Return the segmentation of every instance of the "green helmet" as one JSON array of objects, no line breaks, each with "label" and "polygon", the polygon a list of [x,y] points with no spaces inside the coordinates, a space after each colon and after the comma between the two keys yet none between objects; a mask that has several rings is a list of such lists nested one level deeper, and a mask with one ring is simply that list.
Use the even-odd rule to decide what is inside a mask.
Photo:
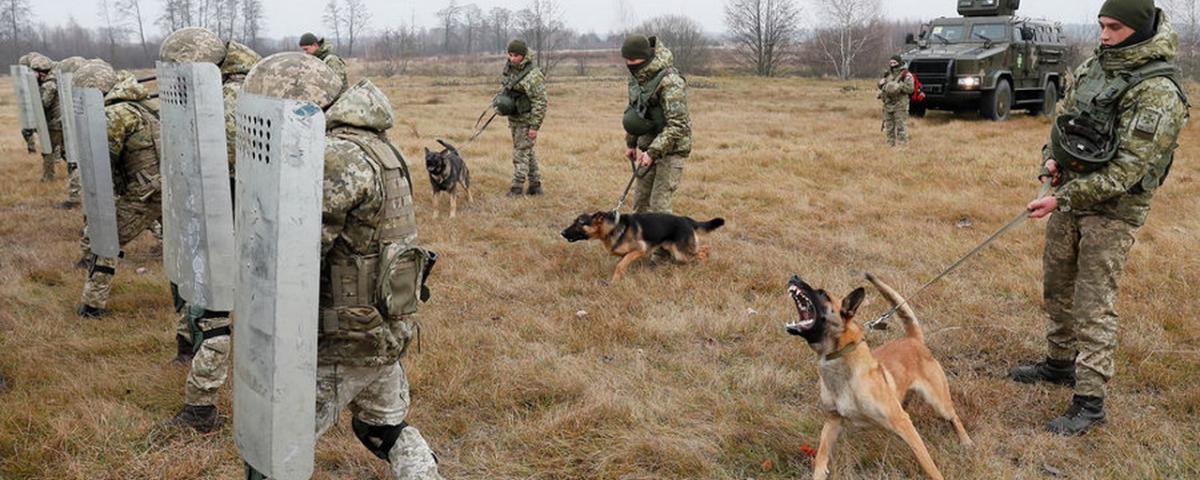
[{"label": "green helmet", "polygon": [[249,93],[312,102],[324,110],[337,99],[343,88],[343,83],[340,77],[323,62],[315,57],[299,52],[282,52],[267,57],[252,68],[244,81],[244,91]]},{"label": "green helmet", "polygon": [[116,72],[105,63],[97,62],[89,62],[75,71],[73,79],[73,86],[77,88],[97,88],[103,93],[107,94],[118,82],[118,76]]},{"label": "green helmet", "polygon": [[1094,125],[1085,118],[1080,116],[1062,115],[1055,119],[1051,132],[1050,144],[1052,155],[1056,162],[1067,170],[1085,174],[1097,171],[1116,156],[1118,142],[1116,136],[1111,132],[1106,132]]},{"label": "green helmet", "polygon": [[199,27],[187,27],[174,32],[164,39],[160,48],[160,58],[165,61],[183,63],[210,63],[219,65],[226,56],[226,44],[212,31]]}]

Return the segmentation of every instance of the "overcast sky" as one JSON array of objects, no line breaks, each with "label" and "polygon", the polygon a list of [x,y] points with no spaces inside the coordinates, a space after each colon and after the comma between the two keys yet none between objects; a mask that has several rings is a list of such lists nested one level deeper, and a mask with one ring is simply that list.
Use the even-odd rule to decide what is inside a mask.
[{"label": "overcast sky", "polygon": [[[321,11],[327,0],[263,0],[266,17],[266,37],[297,36],[306,31],[322,32]],[[723,17],[724,0],[624,0],[632,8],[634,17],[639,20],[662,14],[681,13],[696,19],[710,32],[724,32]],[[435,22],[435,12],[448,4],[449,0],[365,0],[372,15],[370,27],[394,26],[414,18],[418,25],[432,26]],[[566,24],[579,31],[603,33],[620,28],[618,0],[560,0],[564,7]],[[1091,23],[1103,0],[1024,0],[1020,13],[1025,16],[1046,18],[1067,23]],[[63,23],[72,16],[83,25],[94,26],[98,23],[95,0],[36,0],[31,3],[39,22],[51,24]],[[955,14],[956,2],[952,0],[882,0],[885,18],[928,19]],[[474,2],[459,0],[459,4],[474,3],[485,10],[498,5],[518,10],[524,6],[525,0],[478,0]],[[164,0],[141,0],[146,15],[156,17]],[[811,25],[817,13],[810,0],[797,0]]]}]

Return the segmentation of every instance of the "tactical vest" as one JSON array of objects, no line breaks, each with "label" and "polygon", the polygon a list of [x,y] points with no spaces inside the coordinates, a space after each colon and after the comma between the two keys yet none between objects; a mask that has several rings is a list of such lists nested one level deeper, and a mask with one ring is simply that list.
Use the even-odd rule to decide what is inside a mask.
[{"label": "tactical vest", "polygon": [[641,86],[635,76],[631,75],[629,85],[629,103],[624,114],[622,124],[627,133],[636,136],[661,133],[665,128],[667,122],[661,101],[653,101],[664,78],[668,75],[678,73],[674,67],[668,67],[661,70],[647,82],[645,87]]},{"label": "tactical vest", "polygon": [[[1144,81],[1160,77],[1168,78],[1174,85],[1181,99],[1185,104],[1190,103],[1182,86],[1181,71],[1175,64],[1159,60],[1150,62],[1134,70],[1119,72],[1110,79],[1105,73],[1101,61],[1093,59],[1075,84],[1071,102],[1066,105],[1052,132],[1052,146],[1055,160],[1068,170],[1083,174],[1099,170],[1115,157],[1120,145],[1118,126],[1120,103],[1127,92]],[[1154,190],[1165,180],[1173,161],[1175,147],[1173,147],[1160,159],[1148,159],[1151,163],[1149,172],[1133,188],[1132,193]]]},{"label": "tactical vest", "polygon": [[123,169],[118,176],[122,182],[118,190],[136,195],[145,200],[161,190],[159,162],[161,151],[159,140],[161,132],[161,125],[156,113],[142,102],[136,101],[122,102],[134,108],[139,114],[145,126],[125,139],[125,150],[122,157]]},{"label": "tactical vest", "polygon": [[529,63],[526,67],[523,72],[504,84],[501,91],[494,97],[493,105],[499,114],[505,116],[521,115],[532,111],[532,105],[531,101],[526,93],[514,89],[537,67]]}]

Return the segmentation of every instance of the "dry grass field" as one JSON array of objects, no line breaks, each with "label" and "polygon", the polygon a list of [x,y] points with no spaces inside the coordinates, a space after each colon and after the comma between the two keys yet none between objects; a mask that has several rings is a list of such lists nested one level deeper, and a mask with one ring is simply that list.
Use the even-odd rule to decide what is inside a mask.
[{"label": "dry grass field", "polygon": [[[695,78],[690,100],[697,140],[676,199],[676,212],[701,218],[724,216],[729,224],[709,237],[714,256],[705,263],[686,266],[637,264],[620,284],[604,285],[616,262],[596,244],[567,244],[557,233],[579,213],[611,208],[628,177],[619,122],[626,87],[619,79],[567,80],[550,84],[551,106],[538,148],[548,195],[514,200],[503,197],[511,171],[508,134],[502,121],[464,150],[476,183],[476,199],[455,220],[432,219],[422,151],[441,137],[461,145],[493,87],[474,80],[455,87],[430,77],[377,79],[391,98],[400,123],[390,133],[414,168],[422,242],[442,256],[431,282],[435,297],[423,308],[422,350],[404,359],[413,388],[411,418],[438,452],[447,479],[805,479],[812,474],[803,446],[816,447],[821,423],[814,356],[802,340],[786,335],[781,325],[795,315],[784,284],[792,272],[840,295],[864,283],[862,272],[871,271],[909,293],[1020,210],[1037,189],[1033,177],[1048,123],[1021,113],[1003,125],[938,113],[912,123],[913,143],[902,151],[885,147],[871,85],[794,79]],[[948,371],[959,412],[978,447],[960,448],[951,428],[917,399],[908,402],[918,429],[947,479],[1180,479],[1200,477],[1200,261],[1200,137],[1194,124],[1187,129],[1174,171],[1132,253],[1118,304],[1123,315],[1117,377],[1110,387],[1109,425],[1081,438],[1062,439],[1043,432],[1043,423],[1066,408],[1068,389],[1015,385],[1004,378],[1010,366],[1043,355],[1040,274],[1043,221],[1025,224],[914,303],[933,351]],[[109,318],[85,321],[72,314],[85,273],[74,268],[80,212],[53,208],[65,196],[62,182],[39,183],[39,160],[24,152],[8,88],[0,101],[0,366],[9,389],[0,395],[0,479],[241,479],[230,427],[206,437],[155,427],[180,407],[185,371],[166,365],[173,354],[173,314],[153,239],[146,234],[130,248],[117,276]],[[876,429],[851,427],[841,438],[833,466],[835,479],[919,479],[919,466],[901,440]],[[386,466],[358,444],[345,418],[318,443],[316,479],[384,479]],[[859,319],[875,318],[886,306],[873,289]],[[867,336],[875,346],[899,334],[895,329]],[[219,407],[229,414],[228,386]]]}]

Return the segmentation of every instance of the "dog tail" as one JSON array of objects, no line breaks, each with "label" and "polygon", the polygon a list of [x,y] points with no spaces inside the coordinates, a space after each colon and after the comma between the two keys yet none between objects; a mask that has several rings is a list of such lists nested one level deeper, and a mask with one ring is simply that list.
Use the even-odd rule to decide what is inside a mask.
[{"label": "dog tail", "polygon": [[865,276],[889,301],[894,306],[899,306],[897,312],[903,321],[906,335],[919,341],[924,342],[923,332],[915,314],[908,304],[894,289],[872,274],[868,272]]},{"label": "dog tail", "polygon": [[687,219],[692,223],[693,228],[702,233],[708,233],[719,228],[725,224],[725,220],[719,217],[706,222],[699,222],[690,218]]},{"label": "dog tail", "polygon": [[441,139],[437,139],[436,141],[448,150],[453,152],[457,154],[457,149],[452,145],[445,141]]}]

